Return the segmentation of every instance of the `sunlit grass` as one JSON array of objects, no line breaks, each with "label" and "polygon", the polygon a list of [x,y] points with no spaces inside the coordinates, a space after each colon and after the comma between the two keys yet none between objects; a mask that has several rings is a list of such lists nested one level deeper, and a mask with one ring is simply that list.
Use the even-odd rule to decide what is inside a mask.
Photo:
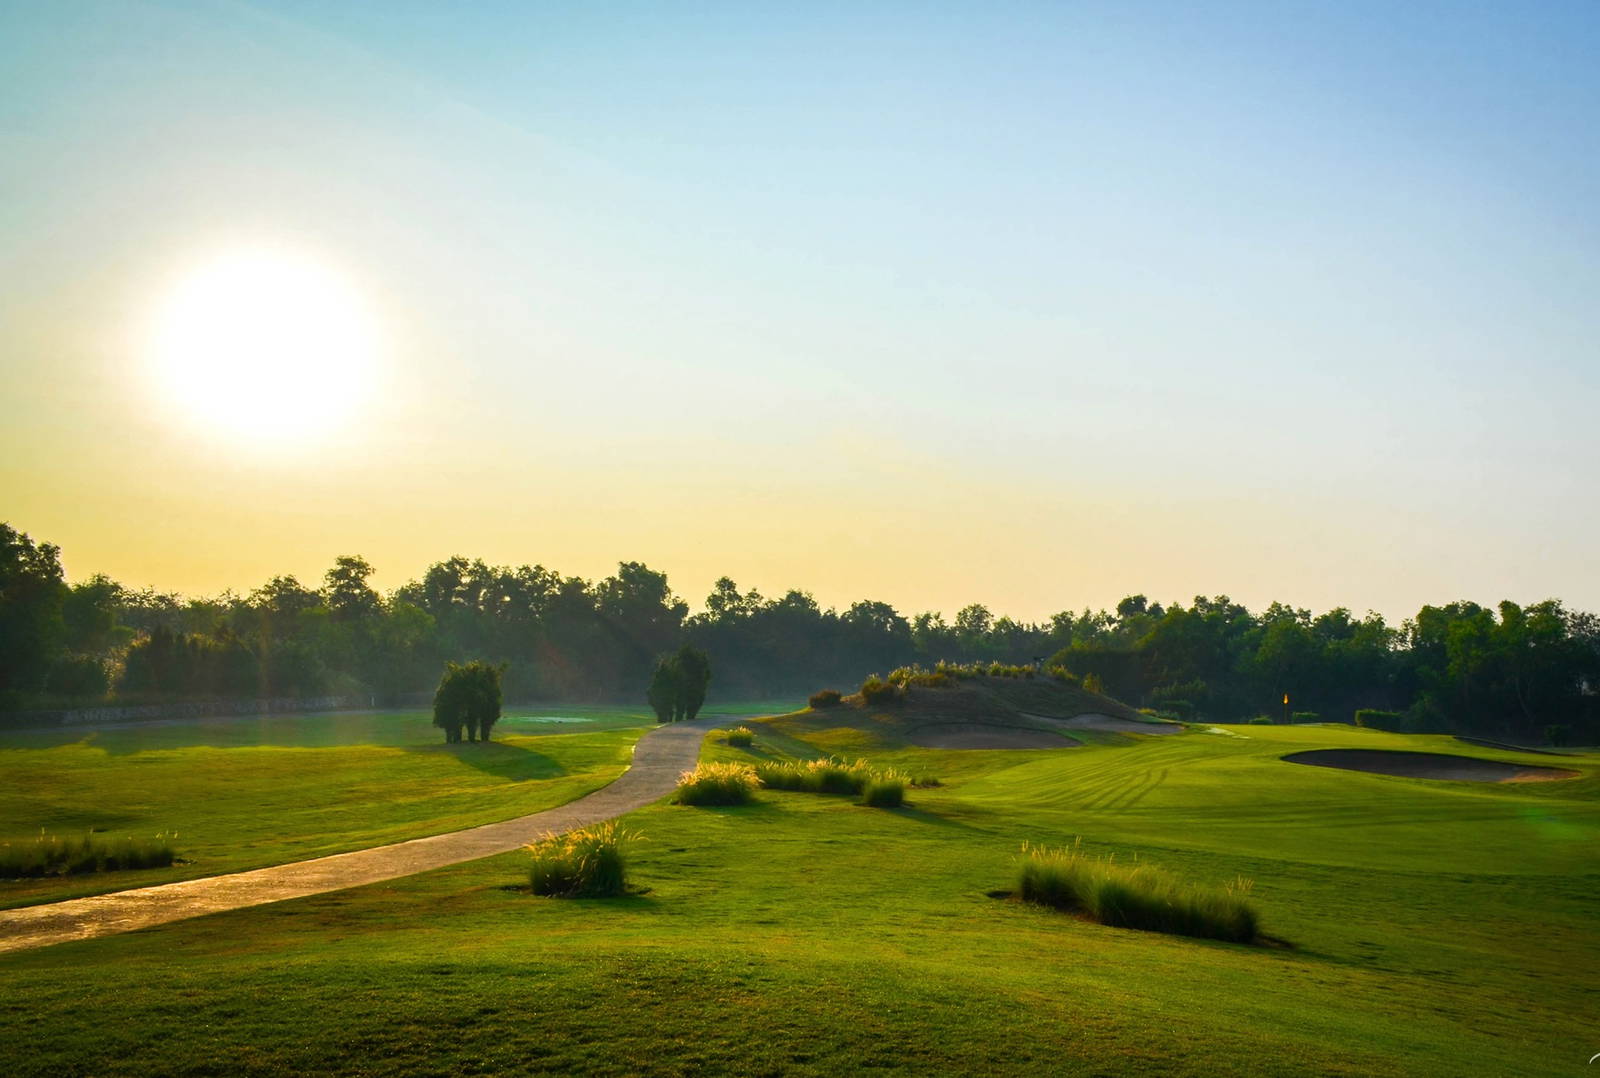
[{"label": "sunlit grass", "polygon": [[621,828],[614,821],[550,838],[527,847],[532,856],[529,871],[530,888],[537,895],[559,897],[610,897],[623,894],[626,888],[625,846],[637,837],[634,833]]}]

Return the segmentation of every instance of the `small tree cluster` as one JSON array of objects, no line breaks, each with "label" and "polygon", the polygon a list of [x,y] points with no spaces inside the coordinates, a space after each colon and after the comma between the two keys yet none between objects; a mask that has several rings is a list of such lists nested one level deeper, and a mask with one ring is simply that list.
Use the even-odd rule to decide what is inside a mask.
[{"label": "small tree cluster", "polygon": [[501,714],[502,700],[501,680],[506,666],[474,661],[464,664],[448,663],[435,694],[433,724],[445,731],[447,743],[461,742],[464,729],[468,741],[489,740],[490,730]]},{"label": "small tree cluster", "polygon": [[709,660],[705,652],[686,643],[674,655],[664,656],[657,661],[647,692],[647,701],[661,723],[695,718],[704,703],[711,676]]}]

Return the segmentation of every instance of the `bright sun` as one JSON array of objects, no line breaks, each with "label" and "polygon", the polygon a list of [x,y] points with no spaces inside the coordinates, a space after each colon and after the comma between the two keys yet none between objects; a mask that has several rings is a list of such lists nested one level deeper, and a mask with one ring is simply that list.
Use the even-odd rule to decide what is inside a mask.
[{"label": "bright sun", "polygon": [[161,393],[187,415],[213,429],[246,441],[305,444],[333,433],[368,396],[375,365],[375,337],[361,297],[343,278],[315,261],[286,251],[265,247],[233,250],[196,267],[178,281],[156,311],[151,342]]}]

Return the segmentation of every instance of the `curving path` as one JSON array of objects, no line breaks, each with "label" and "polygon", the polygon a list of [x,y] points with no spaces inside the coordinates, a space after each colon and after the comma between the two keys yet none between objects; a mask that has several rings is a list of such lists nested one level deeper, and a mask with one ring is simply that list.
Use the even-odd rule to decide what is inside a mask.
[{"label": "curving path", "polygon": [[125,932],[197,916],[371,884],[519,849],[541,837],[593,825],[649,804],[673,790],[682,771],[695,766],[704,732],[737,719],[720,716],[672,724],[650,731],[636,743],[630,768],[611,784],[568,804],[506,821],[400,843],[228,875],[195,879],[16,909],[0,911],[0,953]]}]

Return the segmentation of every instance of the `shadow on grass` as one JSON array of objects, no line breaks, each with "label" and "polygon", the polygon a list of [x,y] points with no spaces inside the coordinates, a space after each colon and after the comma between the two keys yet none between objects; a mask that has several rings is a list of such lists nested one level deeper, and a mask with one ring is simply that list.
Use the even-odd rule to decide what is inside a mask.
[{"label": "shadow on grass", "polygon": [[910,805],[903,805],[895,808],[877,810],[918,822],[940,827],[970,831],[980,831],[981,829],[955,819]]},{"label": "shadow on grass", "polygon": [[522,746],[496,741],[483,742],[464,742],[453,744],[412,745],[403,747],[407,753],[450,756],[464,765],[512,782],[554,778],[568,774],[566,769],[550,757]]}]

